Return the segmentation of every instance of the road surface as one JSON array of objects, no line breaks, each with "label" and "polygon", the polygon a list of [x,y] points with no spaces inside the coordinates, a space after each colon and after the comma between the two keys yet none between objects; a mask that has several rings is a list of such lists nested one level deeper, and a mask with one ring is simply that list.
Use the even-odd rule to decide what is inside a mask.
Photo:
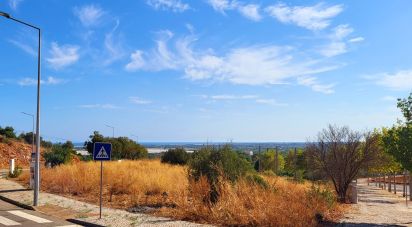
[{"label": "road surface", "polygon": [[43,214],[35,211],[27,210],[21,208],[16,206],[0,200],[0,227],[5,226],[33,227],[38,227],[42,226],[49,227],[58,227],[56,226],[65,227],[71,227],[78,226],[63,220],[59,220],[56,218],[49,216]]}]

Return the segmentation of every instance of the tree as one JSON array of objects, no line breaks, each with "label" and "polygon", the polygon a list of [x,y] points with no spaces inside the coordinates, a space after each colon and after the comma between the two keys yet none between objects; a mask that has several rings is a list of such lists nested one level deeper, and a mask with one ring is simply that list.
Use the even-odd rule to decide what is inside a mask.
[{"label": "tree", "polygon": [[74,154],[75,156],[75,152],[70,146],[66,146],[71,143],[69,141],[63,144],[54,144],[51,150],[44,153],[43,156],[46,162],[45,163],[46,165],[49,164],[53,167],[58,165],[65,164],[69,163],[73,158]]},{"label": "tree", "polygon": [[405,123],[400,122],[396,125],[391,128],[384,128],[382,131],[382,140],[384,149],[390,154],[407,170],[412,171],[412,92],[407,99],[398,99],[397,106],[403,114],[405,118]]},{"label": "tree", "polygon": [[91,155],[93,153],[93,149],[94,143],[99,142],[106,142],[112,144],[112,159],[138,159],[147,157],[148,153],[146,148],[132,140],[126,137],[122,137],[114,138],[105,137],[98,132],[99,131],[94,131],[93,134],[89,136],[89,140],[84,143],[84,146],[88,151]]},{"label": "tree", "polygon": [[14,128],[10,126],[6,126],[5,128],[1,128],[0,126],[0,135],[2,135],[6,137],[7,138],[12,138],[12,139],[16,138],[16,135],[14,131]]},{"label": "tree", "polygon": [[279,151],[276,159],[276,151],[272,149],[269,150],[260,155],[260,170],[264,171],[266,170],[270,170],[277,174],[283,170],[285,162],[283,157],[281,153]]},{"label": "tree", "polygon": [[186,152],[187,151],[183,148],[178,148],[174,149],[170,149],[162,155],[161,160],[162,163],[166,163],[178,165],[185,165],[188,163],[190,156],[190,154]]},{"label": "tree", "polygon": [[351,131],[348,127],[340,127],[329,125],[327,128],[322,130],[318,135],[317,142],[308,143],[306,147],[306,151],[313,161],[315,168],[318,168],[332,180],[335,189],[338,195],[338,202],[346,202],[346,196],[349,185],[356,177],[360,169],[375,160],[381,148],[379,145],[379,136],[374,133],[367,133],[363,134],[355,131]]},{"label": "tree", "polygon": [[205,199],[215,204],[219,198],[219,186],[221,180],[228,180],[234,184],[240,177],[244,177],[248,172],[252,171],[252,165],[245,159],[241,158],[237,152],[233,151],[230,145],[226,145],[221,148],[216,149],[213,147],[204,147],[193,153],[189,166],[189,178],[198,181],[203,175],[207,178],[210,188],[209,197]]}]

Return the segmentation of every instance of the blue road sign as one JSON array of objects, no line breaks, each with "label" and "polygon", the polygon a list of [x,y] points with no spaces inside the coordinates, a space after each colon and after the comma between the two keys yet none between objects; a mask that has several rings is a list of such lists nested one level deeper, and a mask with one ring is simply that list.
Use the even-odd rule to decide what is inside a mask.
[{"label": "blue road sign", "polygon": [[109,143],[95,142],[97,143],[94,143],[93,155],[93,159],[97,161],[107,161],[111,160],[111,157],[112,145]]}]

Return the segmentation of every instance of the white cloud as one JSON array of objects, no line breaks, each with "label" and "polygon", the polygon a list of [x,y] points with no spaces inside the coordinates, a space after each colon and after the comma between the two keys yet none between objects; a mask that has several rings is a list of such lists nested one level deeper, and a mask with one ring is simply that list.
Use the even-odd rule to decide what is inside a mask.
[{"label": "white cloud", "polygon": [[[40,83],[44,85],[56,85],[61,84],[67,82],[64,80],[53,77],[50,76],[49,78],[48,76],[46,80],[41,80]],[[32,86],[37,85],[37,79],[30,78],[26,77],[28,78],[24,78],[18,81],[18,84],[21,86]]]},{"label": "white cloud", "polygon": [[112,104],[86,104],[85,105],[81,105],[77,106],[80,108],[89,109],[117,109],[121,108],[117,106]]},{"label": "white cloud", "polygon": [[239,12],[246,17],[252,20],[256,21],[260,21],[262,18],[262,17],[259,12],[259,10],[260,6],[255,4],[247,4],[249,5],[239,6],[238,8]]},{"label": "white cloud", "polygon": [[119,33],[116,31],[120,23],[119,20],[115,20],[116,23],[114,27],[110,32],[105,34],[104,45],[106,53],[104,56],[103,65],[108,65],[122,58],[126,55],[120,35],[116,35]]},{"label": "white cloud", "polygon": [[63,68],[72,64],[73,64],[78,61],[79,57],[79,56],[78,52],[79,48],[78,46],[68,45],[64,45],[60,46],[55,42],[54,41],[51,45],[50,53],[50,57],[45,59],[53,68],[58,69]]},{"label": "white cloud", "polygon": [[219,12],[224,13],[224,11],[231,9],[235,8],[234,7],[231,1],[227,0],[208,0],[208,2],[213,8],[215,10]]},{"label": "white cloud", "polygon": [[146,0],[147,4],[157,10],[170,10],[174,12],[183,12],[189,9],[191,9],[190,8],[189,4],[185,3],[184,3],[180,0]]},{"label": "white cloud", "polygon": [[240,100],[255,99],[259,97],[256,95],[231,95],[223,94],[221,95],[201,95],[202,98],[206,99],[217,100],[215,101],[222,100]]},{"label": "white cloud", "polygon": [[99,7],[95,5],[88,5],[78,8],[77,7],[74,9],[74,13],[79,19],[83,26],[87,27],[94,26],[99,24],[101,19],[105,12]]},{"label": "white cloud", "polygon": [[230,10],[235,10],[239,11],[240,14],[249,19],[255,21],[259,21],[263,18],[260,14],[260,5],[254,4],[245,4],[239,1],[231,0],[208,0],[207,2],[212,6],[214,10],[219,12],[225,15],[225,11]]},{"label": "white cloud", "polygon": [[326,28],[331,24],[331,19],[339,14],[343,11],[343,5],[339,5],[327,6],[323,3],[319,3],[313,6],[298,6],[290,7],[283,3],[279,3],[279,4],[267,7],[266,12],[271,16],[283,23],[292,24],[311,30],[321,30]]},{"label": "white cloud", "polygon": [[412,88],[412,70],[403,70],[395,73],[383,73],[368,77],[370,78],[368,79],[374,79],[376,82],[376,84],[392,89],[397,90],[411,90]]},{"label": "white cloud", "polygon": [[37,56],[37,50],[35,50],[32,46],[28,45],[16,40],[10,40],[12,39],[8,40],[8,42],[9,42],[22,50],[28,54],[32,56]]},{"label": "white cloud", "polygon": [[332,34],[330,35],[329,36],[330,43],[327,44],[321,47],[319,52],[324,56],[329,57],[331,57],[339,55],[348,52],[348,45],[346,41],[344,40],[355,30],[346,24],[342,24],[344,25],[339,25],[332,30]]},{"label": "white cloud", "polygon": [[275,106],[286,106],[288,105],[284,103],[280,103],[275,100],[276,99],[256,99],[256,103],[268,105]]},{"label": "white cloud", "polygon": [[139,97],[138,97],[132,96],[134,97],[129,97],[130,102],[132,102],[132,103],[141,105],[148,104],[152,103],[152,101],[146,100]]},{"label": "white cloud", "polygon": [[23,0],[8,0],[8,4],[11,9],[15,11],[19,8],[18,7]]},{"label": "white cloud", "polygon": [[351,39],[350,38],[349,42],[354,43],[361,42],[365,40],[364,37],[356,37]]},{"label": "white cloud", "polygon": [[301,77],[297,78],[298,84],[309,87],[314,91],[319,92],[326,94],[330,94],[334,93],[334,89],[332,88],[336,85],[332,84],[322,84],[318,82],[316,77],[308,76],[304,77]]},{"label": "white cloud", "polygon": [[[174,44],[174,49],[169,48],[169,43],[173,33],[165,33],[170,34],[156,41],[156,48],[145,52],[138,50],[133,53],[131,57],[131,61],[125,66],[125,70],[132,71],[142,70],[151,71],[173,70],[183,72],[185,78],[192,80],[226,81],[235,84],[257,85],[280,84],[289,83],[291,79],[311,75],[336,69],[338,66],[325,63],[322,59],[309,59],[301,54],[293,48],[289,47],[270,45],[258,45],[235,48],[227,50],[224,55],[218,55],[212,50],[197,50],[193,48],[196,38],[192,36],[184,37],[176,40]],[[312,84],[313,90],[320,91],[331,90],[331,87],[323,87],[318,84]]]}]

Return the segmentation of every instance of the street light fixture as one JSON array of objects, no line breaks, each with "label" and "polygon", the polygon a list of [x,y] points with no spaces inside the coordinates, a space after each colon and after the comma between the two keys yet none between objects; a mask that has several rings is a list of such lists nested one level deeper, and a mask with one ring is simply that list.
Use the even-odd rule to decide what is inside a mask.
[{"label": "street light fixture", "polygon": [[112,138],[114,138],[114,129],[116,129],[112,126],[105,124],[106,127],[112,128]]},{"label": "street light fixture", "polygon": [[39,192],[40,182],[40,164],[39,166],[40,160],[40,94],[41,72],[41,60],[40,62],[41,56],[41,30],[40,28],[30,24],[17,19],[13,18],[10,14],[3,12],[0,11],[0,16],[1,16],[14,21],[32,28],[38,31],[38,50],[37,77],[37,100],[36,123],[36,143],[35,166],[35,172],[34,179],[35,177],[34,188],[34,192],[33,205],[36,206],[38,205]]}]

